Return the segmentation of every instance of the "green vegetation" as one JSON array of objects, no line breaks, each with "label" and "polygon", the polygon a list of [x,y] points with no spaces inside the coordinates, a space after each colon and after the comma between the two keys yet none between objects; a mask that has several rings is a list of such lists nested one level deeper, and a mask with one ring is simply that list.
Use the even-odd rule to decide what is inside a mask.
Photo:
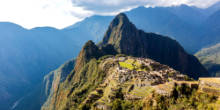
[{"label": "green vegetation", "polygon": [[143,71],[148,71],[149,69],[149,67],[143,65],[139,62],[132,59],[128,59],[124,62],[119,62],[119,65],[124,68],[126,68],[130,70]]},{"label": "green vegetation", "polygon": [[145,97],[152,93],[153,90],[155,90],[151,87],[145,86],[147,87],[140,87],[142,88],[138,87],[134,88],[135,89],[131,92],[129,93],[136,96]]},{"label": "green vegetation", "polygon": [[124,62],[119,62],[120,66],[131,70],[134,70],[135,67],[131,64]]},{"label": "green vegetation", "polygon": [[187,81],[194,81],[194,79],[187,76],[184,76],[184,79]]},{"label": "green vegetation", "polygon": [[218,44],[211,46],[207,48],[205,48],[196,53],[195,55],[200,61],[208,70],[211,74],[212,73],[213,76],[220,76],[220,68],[219,70],[220,64],[220,43],[219,42]]},{"label": "green vegetation", "polygon": [[[96,100],[91,100],[91,103],[83,103],[88,97],[90,93],[95,90],[102,81],[105,76],[105,74],[104,70],[99,69],[98,66],[97,61],[96,59],[92,59],[85,65],[79,73],[75,73],[74,77],[75,78],[69,81],[71,82],[64,82],[67,83],[63,85],[69,85],[70,88],[66,91],[61,91],[61,93],[63,92],[68,93],[68,98],[66,101],[58,102],[62,104],[61,106],[60,104],[61,110],[62,108],[70,110],[74,110],[77,108],[84,109],[91,106],[92,102]],[[96,95],[99,97],[102,97],[100,96]],[[64,103],[62,102],[66,102],[66,104]]]},{"label": "green vegetation", "polygon": [[[94,58],[89,60],[86,64],[82,66],[78,72],[72,72],[69,76],[66,81],[59,86],[60,89],[57,94],[58,98],[55,99],[55,103],[50,105],[55,105],[54,109],[77,110],[96,110],[103,107],[109,108],[113,110],[145,110],[146,108],[151,110],[173,110],[190,109],[194,110],[203,108],[208,109],[216,108],[217,98],[213,95],[198,92],[197,88],[189,87],[187,83],[176,83],[173,90],[173,85],[164,85],[165,89],[162,88],[161,90],[168,91],[172,96],[166,96],[154,93],[155,88],[152,86],[148,86],[148,82],[144,83],[138,82],[144,77],[136,77],[133,79],[129,79],[124,82],[120,83],[120,81],[116,76],[121,74],[114,71],[119,65],[124,68],[132,70],[141,71],[155,71],[162,66],[158,64],[154,65],[154,70],[143,64],[146,63],[131,57],[126,57],[119,60],[122,62],[118,62],[119,59],[114,57],[115,56],[107,55],[98,59],[98,60]],[[171,72],[167,74],[170,77],[175,76],[175,72]],[[185,80],[190,80],[190,78],[186,77]],[[123,69],[127,71],[129,70]]]},{"label": "green vegetation", "polygon": [[142,105],[141,101],[132,101],[124,100],[123,94],[121,90],[122,89],[119,89],[116,94],[116,98],[112,103],[111,105],[112,109],[113,110],[142,110],[143,104]]},{"label": "green vegetation", "polygon": [[[85,78],[85,82],[82,83],[84,83],[82,87],[79,88],[83,88],[79,90],[87,92],[85,93],[81,92],[84,94],[76,94],[76,96],[81,96],[79,95],[83,96],[80,98],[83,99],[87,97],[86,93],[87,94],[90,93],[92,91],[96,88],[97,88],[98,84],[100,84],[103,80],[104,76],[105,78],[105,73],[97,68],[96,60],[92,60],[90,63],[88,68],[84,69],[85,71],[82,72],[86,72],[87,77]],[[75,98],[75,96],[72,97]],[[76,99],[78,99],[77,97]],[[80,100],[79,102],[81,102]]]},{"label": "green vegetation", "polygon": [[176,73],[175,72],[172,72],[168,73],[169,78],[170,77],[173,77]]},{"label": "green vegetation", "polygon": [[[215,103],[216,105],[217,99],[217,97],[213,95],[198,92],[196,88],[191,88],[188,86],[184,84],[182,85],[176,85],[174,89],[171,96],[170,97],[157,94],[153,93],[152,98],[147,100],[146,102],[146,106],[144,107],[149,108],[146,110],[184,110],[188,109],[193,110],[215,110],[216,108]],[[157,101],[156,102],[156,105],[153,105],[153,100]]]},{"label": "green vegetation", "polygon": [[97,62],[99,63],[104,60],[108,58],[115,57],[112,55],[107,55],[100,57]]},{"label": "green vegetation", "polygon": [[117,99],[113,101],[112,106],[112,110],[142,110],[142,108],[143,104],[139,101],[129,101],[118,99]]},{"label": "green vegetation", "polygon": [[118,54],[117,53],[116,58],[121,57],[126,57],[128,55],[122,54]]}]

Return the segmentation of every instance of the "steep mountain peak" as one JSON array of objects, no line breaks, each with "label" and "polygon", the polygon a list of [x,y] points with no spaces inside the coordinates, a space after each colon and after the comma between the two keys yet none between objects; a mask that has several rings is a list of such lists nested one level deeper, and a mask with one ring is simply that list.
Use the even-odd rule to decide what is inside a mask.
[{"label": "steep mountain peak", "polygon": [[[103,39],[103,41],[100,46],[111,45],[112,45],[117,52],[118,53],[136,57],[140,57],[149,58],[161,63],[169,66],[183,73],[188,73],[187,75],[196,79],[201,76],[208,76],[207,71],[194,56],[187,54],[180,44],[176,41],[170,38],[152,33],[147,33],[141,30],[138,30],[128,19],[125,14],[121,13],[121,14],[117,15],[111,23]],[[195,68],[190,68],[193,66]]]},{"label": "steep mountain peak", "polygon": [[97,58],[101,56],[101,53],[99,49],[95,44],[93,41],[89,40],[83,47],[79,54],[77,58],[76,63],[75,69],[76,71],[81,69],[81,67],[83,67],[87,62],[93,58]]},{"label": "steep mountain peak", "polygon": [[114,46],[117,51],[121,52],[120,47],[121,41],[125,40],[126,39],[130,39],[129,37],[133,36],[134,34],[131,32],[136,32],[137,29],[136,29],[135,25],[134,25],[130,22],[128,18],[124,13],[121,13],[115,17],[111,23],[103,39],[102,45],[110,44]]},{"label": "steep mountain peak", "polygon": [[120,24],[120,23],[124,24],[122,23],[128,23],[129,21],[128,17],[123,13],[118,14],[113,20],[112,23],[113,26],[116,26]]},{"label": "steep mountain peak", "polygon": [[95,46],[95,43],[92,41],[91,40],[87,41],[83,47],[83,49],[89,49],[87,48],[91,47]]}]

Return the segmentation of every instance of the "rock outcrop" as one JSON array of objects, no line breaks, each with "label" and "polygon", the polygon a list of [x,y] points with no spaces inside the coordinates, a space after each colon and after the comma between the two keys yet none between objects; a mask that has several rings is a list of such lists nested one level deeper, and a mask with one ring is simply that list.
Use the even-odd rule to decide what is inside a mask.
[{"label": "rock outcrop", "polygon": [[203,92],[212,94],[219,95],[220,97],[220,78],[199,78],[199,89]]},{"label": "rock outcrop", "polygon": [[129,55],[136,57],[140,57],[149,58],[161,63],[169,66],[183,73],[186,73],[187,75],[196,79],[198,79],[198,77],[205,76],[203,77],[209,76],[208,72],[207,71],[193,55],[188,55],[178,42],[167,37],[159,35],[152,33],[146,33],[142,30],[138,30],[128,19],[125,14],[121,13],[121,14],[117,15],[113,21],[111,23],[103,39],[102,43],[100,43],[100,46],[108,45],[112,45],[118,53]]}]

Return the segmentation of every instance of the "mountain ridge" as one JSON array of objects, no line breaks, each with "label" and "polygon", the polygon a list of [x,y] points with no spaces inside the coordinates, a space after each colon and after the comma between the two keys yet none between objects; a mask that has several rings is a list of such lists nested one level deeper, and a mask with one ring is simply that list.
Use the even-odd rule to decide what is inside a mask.
[{"label": "mountain ridge", "polygon": [[[119,53],[127,55],[131,55],[135,57],[144,57],[152,59],[161,63],[164,64],[168,65],[179,71],[183,73],[188,73],[187,75],[196,79],[200,76],[208,76],[208,72],[206,70],[199,62],[194,56],[187,54],[183,48],[178,44],[178,42],[167,37],[166,37],[151,33],[145,33],[144,31],[140,30],[139,30],[130,22],[125,14],[120,14],[115,17],[115,18],[111,23],[105,35],[101,44],[101,45],[105,45],[108,44],[113,45],[113,46],[117,51]],[[192,65],[194,68],[193,70],[191,67]],[[199,73],[196,76],[195,73]],[[172,56],[172,59],[168,59],[171,58]]]},{"label": "mountain ridge", "polygon": [[[74,69],[70,72],[68,76],[64,82],[59,84],[57,92],[52,95],[41,108],[42,110],[77,109],[111,109],[112,106],[107,103],[110,102],[114,104],[113,100],[119,99],[124,100],[134,100],[132,99],[140,100],[145,97],[146,93],[143,97],[139,97],[128,93],[133,92],[137,89],[148,87],[154,86],[168,82],[170,80],[185,81],[192,80],[192,79],[169,67],[170,66],[163,65],[158,62],[148,59],[151,53],[144,53],[147,51],[154,50],[151,48],[144,48],[139,45],[141,47],[132,49],[134,43],[137,44],[136,40],[134,39],[143,40],[142,42],[152,43],[152,45],[148,45],[148,47],[156,47],[161,43],[163,44],[163,40],[160,39],[165,39],[170,42],[166,43],[171,47],[175,47],[180,48],[180,51],[175,52],[175,50],[170,49],[171,52],[176,53],[184,54],[190,59],[182,59],[192,63],[190,58],[195,59],[195,57],[191,56],[184,52],[183,48],[175,41],[169,38],[154,34],[150,33],[146,33],[137,29],[128,19],[125,14],[120,14],[115,17],[105,35],[102,42],[97,45],[92,41],[88,41],[83,47],[78,55]],[[157,55],[159,55],[161,51],[165,56],[164,58],[170,59],[174,57],[166,56],[166,52],[166,51],[156,49],[162,47],[160,46],[153,51]],[[117,51],[113,54],[105,54],[106,51]],[[201,74],[192,74],[197,78],[205,74],[199,73]],[[137,55],[133,53],[134,49],[137,49]],[[111,46],[105,50],[104,46]],[[127,93],[124,93],[125,90],[131,91]],[[127,84],[132,88],[127,88],[126,84]],[[149,54],[149,56],[144,56],[144,54]],[[200,63],[199,64],[203,70],[204,69]],[[183,63],[182,67],[187,66]],[[154,42],[153,42],[149,39],[154,39]],[[132,105],[136,105],[133,102]],[[143,38],[148,38],[147,40]],[[164,50],[164,46],[162,44]],[[200,71],[198,67],[198,71]]]}]

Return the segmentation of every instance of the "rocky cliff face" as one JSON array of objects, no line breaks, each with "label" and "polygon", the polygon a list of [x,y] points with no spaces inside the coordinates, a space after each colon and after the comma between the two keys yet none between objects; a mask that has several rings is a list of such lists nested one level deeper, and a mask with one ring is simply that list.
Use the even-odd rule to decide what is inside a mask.
[{"label": "rocky cliff face", "polygon": [[138,30],[128,19],[125,14],[119,14],[111,23],[105,35],[102,43],[100,44],[101,46],[109,44],[112,45],[116,49],[118,53],[129,55],[136,57],[140,57],[149,58],[159,62],[163,64],[168,65],[173,68],[183,73],[187,73],[187,75],[196,79],[199,77],[204,76],[209,76],[208,72],[206,70],[194,56],[187,54],[184,50],[179,44],[178,42],[167,37],[151,33],[146,33],[141,30]]},{"label": "rocky cliff face", "polygon": [[83,48],[80,52],[77,58],[76,63],[78,65],[76,65],[74,70],[77,72],[80,71],[85,64],[89,62],[88,61],[92,59],[93,58],[99,58],[102,54],[99,49],[94,43],[95,42],[89,41],[83,46]]},{"label": "rocky cliff face", "polygon": [[[51,72],[47,75],[45,76],[43,81],[39,84],[41,85],[36,86],[34,90],[21,99],[21,101],[12,109],[15,110],[39,110],[43,104],[46,105],[47,105],[46,101],[49,102],[50,102],[51,97],[56,94],[57,91],[59,87],[59,84],[65,81],[66,78],[74,68],[75,60],[70,60],[62,65],[57,69]],[[27,105],[28,103],[28,107]]]},{"label": "rocky cliff face", "polygon": [[75,64],[75,60],[71,60],[67,62],[59,67],[58,69],[51,72],[47,75],[44,78],[44,82],[43,80],[44,87],[43,89],[46,99],[50,99],[50,96],[51,98],[54,94],[55,93],[58,91],[59,85],[60,83],[64,82],[66,78],[71,72],[74,68]]}]

